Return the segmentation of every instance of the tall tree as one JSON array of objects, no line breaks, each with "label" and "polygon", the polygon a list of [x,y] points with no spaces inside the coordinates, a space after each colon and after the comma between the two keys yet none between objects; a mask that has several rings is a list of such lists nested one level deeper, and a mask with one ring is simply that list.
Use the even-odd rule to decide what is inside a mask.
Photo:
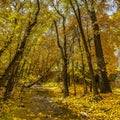
[{"label": "tall tree", "polygon": [[63,87],[63,93],[64,93],[63,97],[65,97],[69,96],[68,81],[68,63],[67,48],[67,42],[66,31],[66,27],[65,22],[66,24],[66,19],[64,15],[56,8],[54,2],[53,5],[56,11],[62,19],[62,23],[63,33],[63,47],[60,43],[60,38],[59,34],[60,36],[58,28],[57,23],[54,19],[54,23],[57,37],[57,42],[59,49],[60,49],[63,62],[63,85],[64,89]]},{"label": "tall tree", "polygon": [[22,41],[19,49],[16,53],[13,59],[5,71],[3,77],[1,79],[3,80],[4,84],[7,79],[7,84],[5,93],[4,94],[4,99],[7,100],[10,96],[11,91],[13,90],[14,84],[15,83],[14,78],[18,68],[18,66],[20,62],[20,61],[22,58],[24,51],[27,41],[28,38],[31,32],[32,28],[36,25],[37,21],[37,19],[40,9],[40,5],[39,0],[36,1],[37,7],[37,8],[34,13],[34,16],[32,21],[29,21],[24,34],[23,39]]},{"label": "tall tree", "polygon": [[99,26],[97,22],[97,16],[95,10],[95,6],[96,2],[95,4],[94,0],[91,0],[90,3],[90,9],[89,9],[87,0],[84,0],[86,7],[87,5],[87,10],[89,14],[91,19],[93,32],[93,36],[95,47],[95,51],[97,64],[100,78],[100,87],[101,93],[111,92],[111,90],[107,75],[106,66],[104,58],[102,46],[101,41]]},{"label": "tall tree", "polygon": [[[82,23],[81,13],[79,5],[77,0],[74,0],[75,4],[75,7],[74,4],[73,5],[72,0],[69,0],[72,8],[76,17],[80,31],[82,39],[86,54],[89,68],[91,75],[92,80],[93,88],[94,95],[98,95],[99,94],[96,84],[95,77],[94,76],[92,62],[91,57],[87,44],[85,35]],[[76,9],[77,7],[77,11]]]},{"label": "tall tree", "polygon": [[67,53],[66,49],[67,51],[66,44],[66,39],[65,26],[65,19],[63,16],[63,24],[64,38],[64,43],[63,48],[60,43],[58,28],[57,25],[57,23],[54,19],[55,29],[56,29],[57,41],[58,46],[61,52],[62,57],[63,61],[63,82],[64,88],[63,89],[64,97],[65,97],[69,96],[68,83],[67,78],[68,80],[67,68],[68,62]]}]

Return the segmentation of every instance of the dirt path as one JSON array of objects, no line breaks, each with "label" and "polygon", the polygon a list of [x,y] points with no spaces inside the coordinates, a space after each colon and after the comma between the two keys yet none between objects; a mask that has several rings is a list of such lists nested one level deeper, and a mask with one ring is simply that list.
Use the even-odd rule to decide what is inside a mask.
[{"label": "dirt path", "polygon": [[73,113],[73,112],[64,107],[61,103],[57,102],[53,102],[52,99],[56,95],[52,92],[54,91],[51,91],[43,86],[44,87],[36,85],[31,88],[31,93],[30,100],[27,100],[23,101],[25,105],[25,107],[29,108],[29,112],[34,113],[30,115],[24,119],[31,120],[81,120],[79,117],[74,114]]}]

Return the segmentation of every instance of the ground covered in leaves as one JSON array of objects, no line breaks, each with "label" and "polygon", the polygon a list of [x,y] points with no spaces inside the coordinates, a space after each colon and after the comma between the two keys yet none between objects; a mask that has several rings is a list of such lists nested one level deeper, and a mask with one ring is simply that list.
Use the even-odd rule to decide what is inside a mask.
[{"label": "ground covered in leaves", "polygon": [[[115,89],[112,93],[106,94],[102,94],[100,98],[96,99],[90,94],[83,95],[83,90],[81,86],[77,86],[77,96],[74,96],[73,88],[71,85],[70,90],[70,96],[64,99],[62,97],[61,86],[60,82],[59,84],[55,83],[51,82],[53,83],[49,83],[41,85],[36,85],[31,88],[27,89],[24,89],[24,90],[22,94],[18,99],[17,97],[8,101],[5,104],[1,99],[0,104],[0,120],[88,120],[120,120],[120,91],[119,89]],[[17,94],[16,90],[15,93]]]}]

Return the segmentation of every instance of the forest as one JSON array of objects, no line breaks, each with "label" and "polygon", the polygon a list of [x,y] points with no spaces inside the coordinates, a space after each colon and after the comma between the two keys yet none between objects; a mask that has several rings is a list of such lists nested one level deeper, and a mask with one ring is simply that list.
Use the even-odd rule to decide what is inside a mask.
[{"label": "forest", "polygon": [[0,3],[0,120],[120,120],[120,21],[120,0],[1,0]]}]

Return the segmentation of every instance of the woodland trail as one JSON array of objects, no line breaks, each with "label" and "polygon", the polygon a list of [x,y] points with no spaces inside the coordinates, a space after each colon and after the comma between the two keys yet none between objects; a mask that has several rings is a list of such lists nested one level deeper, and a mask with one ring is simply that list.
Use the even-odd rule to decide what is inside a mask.
[{"label": "woodland trail", "polygon": [[[23,117],[22,118],[26,120],[81,120],[81,118],[80,118],[71,111],[66,108],[66,107],[62,105],[62,103],[57,102],[53,102],[52,100],[53,96],[54,98],[55,96],[54,92],[47,88],[48,87],[36,85],[31,88],[30,89],[30,93],[32,94],[28,94],[28,95],[25,99],[24,97],[21,103],[21,106],[27,108],[30,111],[28,112],[33,114],[25,115],[27,116],[22,115]],[[22,117],[20,116],[19,116],[20,118]]]},{"label": "woodland trail", "polygon": [[[16,98],[13,98],[5,103],[1,102],[0,105],[2,105],[0,112],[0,120],[89,120],[119,120],[120,118],[120,110],[119,112],[120,104],[120,90],[118,89],[117,89],[113,91],[115,93],[104,94],[102,95],[102,99],[101,99],[96,102],[93,97],[87,94],[86,96],[81,95],[81,97],[78,93],[78,96],[74,97],[72,96],[72,91],[69,92],[71,92],[71,96],[65,99],[61,98],[62,96],[60,84],[52,83],[46,83],[48,84],[39,85],[35,85],[30,88],[25,88],[19,98],[19,91],[16,90],[14,96]],[[79,87],[78,92],[82,89],[78,86]],[[86,112],[87,116],[84,116]]]}]

